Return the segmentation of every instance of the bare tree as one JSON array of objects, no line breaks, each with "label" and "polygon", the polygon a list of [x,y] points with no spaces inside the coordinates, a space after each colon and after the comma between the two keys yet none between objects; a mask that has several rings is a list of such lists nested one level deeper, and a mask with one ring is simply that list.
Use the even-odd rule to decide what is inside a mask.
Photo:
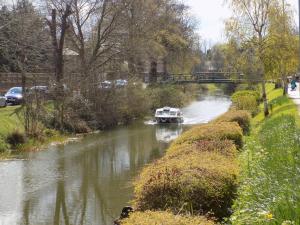
[{"label": "bare tree", "polygon": [[56,83],[55,92],[56,104],[55,104],[58,115],[57,125],[59,129],[63,128],[64,121],[65,93],[64,86],[62,82],[64,75],[64,54],[63,56],[65,41],[66,33],[69,27],[68,18],[72,13],[71,8],[72,0],[68,1],[59,1],[53,0],[48,3],[51,8],[51,19],[47,21],[48,25],[50,29],[50,33],[52,41],[53,52],[54,56],[54,70]]}]

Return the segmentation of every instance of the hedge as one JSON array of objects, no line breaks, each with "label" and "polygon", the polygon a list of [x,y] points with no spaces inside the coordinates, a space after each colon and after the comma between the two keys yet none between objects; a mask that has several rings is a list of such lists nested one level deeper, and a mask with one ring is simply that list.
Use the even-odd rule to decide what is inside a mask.
[{"label": "hedge", "polygon": [[134,204],[136,209],[140,211],[151,210],[163,210],[170,209],[176,213],[182,212],[198,214],[204,214],[211,213],[219,219],[229,215],[229,210],[236,191],[236,178],[238,174],[238,166],[235,158],[226,156],[216,152],[202,152],[199,155],[192,151],[182,156],[174,157],[166,157],[150,165],[143,170],[138,181],[135,184],[135,199]]},{"label": "hedge", "polygon": [[145,212],[136,212],[130,215],[130,217],[122,221],[121,225],[212,225],[216,224],[214,222],[209,220],[204,217],[183,216],[175,215],[169,212],[155,212],[147,211]]},{"label": "hedge", "polygon": [[250,126],[251,116],[249,112],[245,110],[231,110],[216,119],[214,122],[237,122],[242,129],[243,129],[243,133],[246,134],[250,131]]},{"label": "hedge", "polygon": [[246,110],[250,112],[253,116],[257,114],[259,111],[259,104],[261,100],[259,92],[246,90],[247,91],[239,91],[232,95],[232,101],[235,108],[239,110]]},{"label": "hedge", "polygon": [[196,154],[200,154],[203,152],[216,152],[229,157],[235,157],[237,153],[237,150],[235,144],[230,140],[201,140],[193,144],[174,145],[170,148],[167,150],[166,155],[168,157],[176,157],[188,154],[192,152]]},{"label": "hedge", "polygon": [[234,93],[231,97],[232,101],[234,102],[240,97],[244,97],[253,96],[258,104],[261,100],[262,99],[259,92],[258,91],[250,90],[241,90],[243,91],[238,91]]},{"label": "hedge", "polygon": [[184,133],[176,140],[174,142],[171,146],[178,145],[188,143],[193,143],[197,142],[201,140],[226,140],[226,139],[234,141],[238,148],[241,148],[243,144],[243,133],[241,127],[235,122],[223,122],[219,123],[211,123],[204,125],[197,126]]}]

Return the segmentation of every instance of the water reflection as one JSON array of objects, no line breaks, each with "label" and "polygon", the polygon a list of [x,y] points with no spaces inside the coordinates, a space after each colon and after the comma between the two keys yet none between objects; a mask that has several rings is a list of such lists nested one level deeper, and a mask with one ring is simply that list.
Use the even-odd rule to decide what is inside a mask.
[{"label": "water reflection", "polygon": [[[122,207],[127,205],[133,194],[132,182],[144,165],[162,156],[170,141],[176,138],[186,128],[180,125],[158,126],[148,126],[141,123],[89,136],[77,143],[71,143],[65,146],[57,147],[50,147],[49,150],[37,153],[31,153],[23,156],[23,161],[0,162],[0,225],[43,225],[47,224],[62,225],[109,225],[120,214]],[[208,119],[227,110],[230,104],[228,100],[216,100],[220,106],[214,106],[212,116],[209,109],[200,104],[200,109],[196,102],[191,108],[192,112],[186,109],[186,116],[192,116],[195,112],[198,117]]]},{"label": "water reflection", "polygon": [[178,137],[180,136],[180,135],[183,131],[183,125],[181,124],[166,124],[164,125],[157,125],[156,128],[156,140],[160,142],[169,143],[174,140]]}]

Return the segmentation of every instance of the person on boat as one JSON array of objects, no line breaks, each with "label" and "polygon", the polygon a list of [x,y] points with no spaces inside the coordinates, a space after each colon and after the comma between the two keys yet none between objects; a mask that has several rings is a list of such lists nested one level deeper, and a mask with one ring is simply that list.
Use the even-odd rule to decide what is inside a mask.
[{"label": "person on boat", "polygon": [[296,82],[296,78],[295,80],[294,76],[291,82],[291,90],[294,91],[295,90],[297,86]]}]

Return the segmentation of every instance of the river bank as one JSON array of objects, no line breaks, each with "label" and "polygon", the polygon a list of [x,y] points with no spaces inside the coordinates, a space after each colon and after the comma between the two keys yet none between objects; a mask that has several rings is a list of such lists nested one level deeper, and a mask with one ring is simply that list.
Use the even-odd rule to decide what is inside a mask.
[{"label": "river bank", "polygon": [[[119,222],[119,224],[130,224],[137,220],[142,224],[146,224],[150,220],[154,222],[159,222],[162,211],[173,212],[173,219],[176,220],[177,215],[181,215],[187,218],[194,219],[190,215],[196,216],[199,220],[203,220],[205,217],[211,221],[208,223],[216,223],[226,221],[232,212],[231,208],[236,196],[236,191],[238,188],[238,179],[240,172],[238,158],[243,148],[244,136],[249,136],[251,116],[258,112],[258,105],[260,101],[259,93],[255,91],[246,90],[233,93],[232,99],[234,104],[231,110],[206,125],[195,126],[191,129],[179,136],[167,150],[165,156],[144,168],[141,173],[135,184],[135,192],[133,205],[136,210],[130,217]],[[164,224],[172,224],[171,220],[166,220]]]},{"label": "river bank", "polygon": [[[79,131],[82,136],[82,132],[87,134],[99,129],[103,131],[119,126],[127,125],[144,118],[145,117],[152,117],[153,112],[156,108],[168,105],[175,107],[182,107],[187,105],[197,98],[199,92],[203,93],[217,90],[211,86],[200,85],[176,86],[168,85],[163,87],[157,86],[151,86],[144,90],[138,88],[134,91],[131,91],[131,95],[138,96],[140,97],[133,97],[126,107],[122,105],[127,100],[120,105],[120,110],[117,110],[114,106],[113,112],[109,114],[114,114],[116,110],[120,115],[103,116],[100,127],[91,127],[87,124],[93,124],[93,126],[99,122],[95,121],[87,121],[77,118],[75,123],[71,121],[67,122],[65,132],[58,131],[51,127],[51,118],[46,118],[39,123],[40,129],[37,137],[26,137],[22,120],[23,116],[19,106],[8,106],[10,107],[0,109],[0,120],[1,124],[0,131],[0,160],[7,159],[14,157],[21,152],[35,151],[39,151],[46,148],[53,143],[65,144],[71,139],[78,136]],[[94,117],[90,111],[84,113],[84,118],[89,118]],[[45,107],[52,110],[52,106]],[[137,104],[142,100],[143,104]],[[136,98],[140,99],[136,103]],[[111,121],[113,118],[114,122]]]},{"label": "river bank", "polygon": [[[131,125],[117,127],[113,129],[84,137],[81,141],[59,146],[51,146],[43,151],[37,152],[25,152],[20,154],[17,159],[0,162],[0,173],[4,175],[0,181],[0,203],[0,220],[7,224],[21,224],[27,217],[30,224],[61,224],[56,220],[66,218],[72,223],[76,224],[76,221],[83,219],[86,224],[96,224],[111,225],[113,220],[118,217],[123,207],[127,205],[129,201],[133,199],[133,189],[132,182],[144,166],[163,156],[172,139],[178,137],[184,130],[189,129],[191,125],[168,125],[164,126],[146,125],[142,122],[137,122]],[[227,111],[231,103],[229,97],[219,96],[205,96],[183,109],[188,119],[195,124],[212,120]],[[65,204],[66,210],[55,217],[55,212]]]},{"label": "river bank", "polygon": [[271,113],[269,117],[265,119],[262,112],[252,119],[252,128],[250,136],[246,138],[246,145],[240,157],[240,161],[242,166],[242,173],[240,179],[240,185],[238,189],[238,196],[233,207],[234,213],[230,218],[231,224],[299,224],[300,218],[298,213],[300,208],[298,199],[300,198],[299,191],[300,182],[299,177],[299,171],[300,167],[299,160],[300,149],[299,138],[300,134],[299,129],[300,122],[299,113],[294,102],[286,96],[282,96],[282,89],[274,89],[274,86],[269,85],[268,90],[269,104],[271,104]]}]

